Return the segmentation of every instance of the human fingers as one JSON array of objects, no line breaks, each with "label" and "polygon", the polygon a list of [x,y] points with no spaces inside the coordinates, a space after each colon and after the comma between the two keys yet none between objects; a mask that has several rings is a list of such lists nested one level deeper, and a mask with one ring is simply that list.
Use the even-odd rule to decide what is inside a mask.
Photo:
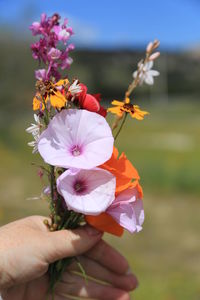
[{"label": "human fingers", "polygon": [[109,270],[109,269],[96,262],[91,259],[84,256],[79,256],[77,262],[75,261],[68,267],[66,272],[63,275],[64,281],[67,273],[67,272],[71,271],[75,271],[80,272],[80,268],[78,264],[78,263],[79,262],[83,268],[87,276],[89,276],[96,279],[110,284],[115,287],[128,291],[134,290],[137,287],[138,283],[136,276],[132,274],[124,274],[122,275]]},{"label": "human fingers", "polygon": [[69,295],[88,299],[105,300],[130,300],[130,297],[127,291],[120,289],[114,287],[89,280],[86,281],[83,277],[73,274],[69,272],[64,276],[66,277],[62,278],[62,281],[57,284],[55,288],[56,295],[60,296]]},{"label": "human fingers", "polygon": [[[73,296],[67,295],[69,296],[63,295],[64,296],[60,295],[57,295],[53,298],[56,300],[79,300],[82,298],[78,298]],[[91,298],[87,298],[87,300],[95,300],[97,299]]]},{"label": "human fingers", "polygon": [[127,273],[129,269],[129,265],[127,261],[119,252],[104,241],[100,240],[97,244],[86,253],[84,254],[88,257],[94,260],[105,267],[114,272],[119,274],[123,274]]},{"label": "human fingers", "polygon": [[46,242],[44,245],[43,252],[48,263],[52,263],[60,259],[67,257],[72,257],[77,256],[87,251],[95,245],[102,237],[102,233],[91,227],[87,225],[74,230],[63,230],[52,232],[48,232],[46,235]]}]

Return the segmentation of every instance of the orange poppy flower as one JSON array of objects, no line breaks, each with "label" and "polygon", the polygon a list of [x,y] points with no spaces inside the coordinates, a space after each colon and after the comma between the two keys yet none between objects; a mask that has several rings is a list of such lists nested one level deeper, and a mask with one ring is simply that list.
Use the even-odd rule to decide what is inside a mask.
[{"label": "orange poppy flower", "polygon": [[[126,157],[124,153],[121,154],[119,158],[118,157],[119,154],[117,148],[114,147],[112,156],[107,162],[100,166],[102,168],[112,173],[116,178],[116,189],[115,194],[117,195],[128,188],[133,187],[137,188],[141,198],[143,195],[142,188],[139,183],[140,178],[138,173],[131,163]],[[124,230],[122,226],[121,226],[108,214],[105,212],[99,215],[95,216],[89,215],[84,217],[87,223],[101,231],[110,233],[117,236],[121,236]]]},{"label": "orange poppy flower", "polygon": [[107,111],[117,115],[120,119],[122,117],[124,113],[128,113],[130,114],[132,118],[134,118],[138,120],[143,120],[145,115],[150,114],[146,111],[141,111],[138,105],[134,105],[130,103],[130,98],[127,97],[124,102],[119,101],[117,100],[113,100],[112,103],[115,107],[108,108]]},{"label": "orange poppy flower", "polygon": [[124,153],[121,154],[119,158],[118,157],[119,153],[117,149],[117,148],[114,147],[112,156],[111,157],[107,162],[100,166],[102,168],[109,171],[110,172],[116,177],[116,194],[128,188],[129,187],[135,186],[138,181],[140,177],[137,171],[133,166]]},{"label": "orange poppy flower", "polygon": [[100,231],[105,232],[118,236],[122,236],[122,235],[124,231],[123,227],[118,224],[110,215],[104,212],[99,215],[95,216],[90,215],[86,216],[85,217],[85,221],[86,219],[87,223],[94,227]]}]

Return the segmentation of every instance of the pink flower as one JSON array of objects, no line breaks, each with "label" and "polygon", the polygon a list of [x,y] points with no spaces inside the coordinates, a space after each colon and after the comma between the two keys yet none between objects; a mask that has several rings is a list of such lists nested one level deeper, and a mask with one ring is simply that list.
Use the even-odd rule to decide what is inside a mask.
[{"label": "pink flower", "polygon": [[112,216],[115,220],[118,223],[123,227],[127,229],[130,233],[138,232],[142,230],[142,225],[144,221],[144,213],[143,204],[141,199],[139,199],[140,196],[137,187],[133,187],[126,190],[120,193],[116,198],[109,208],[108,208],[106,212]]},{"label": "pink flower", "polygon": [[41,34],[42,30],[41,24],[38,22],[33,22],[31,26],[29,28],[32,32],[33,36],[40,34]]},{"label": "pink flower", "polygon": [[62,195],[65,201],[68,208],[77,212],[85,214],[96,215],[101,214],[99,213],[104,212],[114,199],[115,195],[116,180],[114,176],[108,171],[98,168],[90,170],[68,170],[63,173],[57,180],[57,188],[58,192]]},{"label": "pink flower", "polygon": [[114,141],[110,127],[104,118],[98,114],[85,110],[69,109],[67,110],[63,110],[54,116],[54,117],[50,122],[48,127],[41,135],[38,142],[38,150],[45,162],[51,165],[67,168],[90,169],[102,164],[110,158],[112,154]]},{"label": "pink flower", "polygon": [[62,26],[54,26],[54,29],[53,29],[55,33],[56,34],[59,41],[63,41],[64,44],[66,44],[67,40],[70,38],[71,34],[72,33],[68,31],[67,28],[62,28]]},{"label": "pink flower", "polygon": [[66,46],[67,42],[73,33],[72,27],[67,27],[67,19],[64,20],[63,24],[60,24],[60,17],[57,13],[50,17],[47,17],[46,14],[42,14],[40,22],[35,22],[29,27],[35,37],[36,35],[40,36],[39,40],[31,45],[32,55],[34,59],[39,61],[39,63],[43,62],[48,69],[47,76],[47,80],[58,80],[61,76],[59,69],[60,68],[63,70],[70,67],[73,61],[69,56],[69,52],[74,49],[74,45],[70,44],[71,45]]},{"label": "pink flower", "polygon": [[48,78],[47,71],[44,69],[39,69],[35,71],[35,76],[37,80],[39,80],[43,81],[48,80]]},{"label": "pink flower", "polygon": [[60,57],[62,53],[60,50],[53,47],[52,47],[48,53],[48,56],[47,54],[49,61],[51,61],[58,60]]}]

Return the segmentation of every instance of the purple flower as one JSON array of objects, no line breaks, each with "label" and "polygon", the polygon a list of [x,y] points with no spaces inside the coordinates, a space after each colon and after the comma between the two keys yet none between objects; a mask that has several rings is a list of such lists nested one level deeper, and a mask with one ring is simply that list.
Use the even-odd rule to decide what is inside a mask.
[{"label": "purple flower", "polygon": [[51,191],[50,186],[45,186],[47,187],[44,187],[43,191],[44,195],[48,196],[51,195]]},{"label": "purple flower", "polygon": [[[74,45],[70,44],[71,45],[66,46],[67,42],[73,33],[72,27],[67,27],[67,19],[64,20],[63,24],[60,24],[59,19],[60,21],[60,16],[57,14],[55,14],[51,17],[47,17],[46,14],[42,14],[40,22],[35,22],[29,27],[32,32],[33,36],[40,35],[40,39],[36,42],[31,45],[32,54],[33,58],[37,60],[41,63],[42,61],[46,65],[48,69],[47,74],[48,80],[58,80],[61,76],[58,68],[64,69],[68,69],[73,61],[69,56],[69,52],[74,49]],[[61,43],[65,45],[64,50],[61,46],[60,50],[58,47]]]},{"label": "purple flower", "polygon": [[54,29],[53,29],[59,41],[63,41],[63,42],[65,45],[68,39],[69,39],[71,35],[69,31],[65,28],[63,28],[60,26],[54,26]]},{"label": "purple flower", "polygon": [[61,62],[60,66],[62,70],[67,69],[68,69],[73,62],[73,60],[70,56],[69,58],[69,52],[73,50],[74,50],[74,45],[72,44],[70,44],[63,53],[62,52],[60,59],[61,57]]},{"label": "purple flower", "polygon": [[96,215],[101,214],[99,213],[104,212],[114,199],[115,195],[116,179],[111,173],[105,170],[98,168],[90,170],[68,170],[63,173],[57,180],[57,188],[58,192],[62,195],[65,201],[68,208],[77,212],[85,214]]},{"label": "purple flower", "polygon": [[69,69],[72,63],[73,63],[73,59],[70,57],[68,57],[64,60],[63,60],[60,66],[62,70],[67,69]]},{"label": "purple flower", "polygon": [[135,187],[127,189],[119,194],[111,205],[107,210],[106,212],[112,216],[116,221],[118,223],[123,227],[127,229],[128,231],[132,233],[134,232],[138,232],[142,230],[142,225],[144,221],[144,212],[142,200],[138,198],[139,194],[137,189],[138,188]]},{"label": "purple flower", "polygon": [[32,32],[33,36],[37,35],[42,33],[42,28],[40,23],[38,22],[33,22],[31,26],[29,27]]},{"label": "purple flower", "polygon": [[44,81],[48,80],[47,71],[44,69],[39,69],[35,71],[35,76],[37,80]]},{"label": "purple flower", "polygon": [[41,61],[43,61],[46,65],[47,59],[47,51],[48,47],[47,46],[46,41],[45,39],[41,39],[35,43],[32,44],[31,47],[33,58],[38,60]]},{"label": "purple flower", "polygon": [[45,27],[47,23],[47,15],[44,13],[41,14],[41,18],[40,22],[42,27]]},{"label": "purple flower", "polygon": [[69,44],[66,50],[67,50],[68,53],[74,50],[75,48],[74,44]]},{"label": "purple flower", "polygon": [[49,51],[47,56],[49,61],[54,61],[59,59],[61,55],[62,52],[58,49],[54,48],[51,48],[50,51]]},{"label": "purple flower", "polygon": [[54,117],[50,122],[48,127],[41,135],[38,144],[38,149],[45,162],[52,165],[66,168],[89,169],[93,168],[102,164],[110,158],[112,154],[114,141],[110,127],[104,118],[98,114],[86,110],[68,109],[69,110],[64,110],[54,116]]},{"label": "purple flower", "polygon": [[55,78],[56,83],[61,77],[61,75],[59,71],[58,70],[57,64],[53,64],[49,70],[48,73],[48,78],[50,79],[51,77]]}]

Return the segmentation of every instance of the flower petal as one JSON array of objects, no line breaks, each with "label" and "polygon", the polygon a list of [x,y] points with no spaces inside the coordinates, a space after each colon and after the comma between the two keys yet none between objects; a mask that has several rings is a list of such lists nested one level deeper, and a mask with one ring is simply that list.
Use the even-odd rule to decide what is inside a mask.
[{"label": "flower petal", "polygon": [[119,106],[123,106],[124,104],[124,102],[116,100],[114,100],[110,103],[113,105]]},{"label": "flower petal", "polygon": [[[114,141],[110,127],[104,118],[98,114],[85,110],[67,109],[69,110],[64,110],[57,114],[55,116],[51,121],[48,127],[41,135],[38,144],[38,149],[41,156],[42,156],[46,163],[56,166],[67,168],[75,168],[90,169],[102,164],[110,158],[112,154],[113,144]],[[78,155],[74,155],[72,151],[73,146],[80,148],[80,152]]]},{"label": "flower petal", "polygon": [[123,227],[120,226],[109,214],[105,213],[101,213],[101,214],[96,216],[88,215],[84,218],[87,222],[87,223],[99,230],[105,232],[118,236],[122,236],[122,235],[124,231]]},{"label": "flower petal", "polygon": [[120,193],[110,207],[108,208],[107,213],[111,215],[121,226],[125,228],[132,233],[134,232],[138,232],[142,229],[142,225],[144,221],[144,212],[143,207],[142,200],[138,199],[139,193],[136,188],[130,188]]},{"label": "flower petal", "polygon": [[131,182],[134,180],[137,181],[140,179],[139,175],[137,171],[133,166],[124,153],[121,154],[119,158],[118,157],[118,151],[114,146],[113,153],[113,154],[109,160],[100,167],[111,172],[112,174],[116,176],[116,194],[117,194],[131,186],[136,184],[135,182]]},{"label": "flower petal", "polygon": [[147,72],[153,67],[153,61],[149,61],[144,65],[143,69],[146,73]]},{"label": "flower petal", "polygon": [[154,84],[154,80],[153,75],[152,77],[150,73],[149,75],[149,72],[145,74],[145,79],[144,80],[146,84],[153,85]]},{"label": "flower petal", "polygon": [[161,74],[156,70],[151,70],[148,72],[150,76],[158,76]]},{"label": "flower petal", "polygon": [[100,109],[100,105],[96,98],[93,96],[89,94],[86,94],[86,95],[82,104],[82,107],[87,110],[90,111],[94,112],[98,112]]},{"label": "flower petal", "polygon": [[[62,195],[65,200],[66,204],[68,208],[80,213],[92,215],[97,215],[106,210],[110,206],[114,199],[115,195],[116,180],[114,176],[109,172],[98,168],[90,170],[80,170],[75,173],[68,170],[63,173],[57,180],[57,186],[58,192]],[[82,191],[76,191],[75,186],[76,182],[81,182],[84,188]]]}]

